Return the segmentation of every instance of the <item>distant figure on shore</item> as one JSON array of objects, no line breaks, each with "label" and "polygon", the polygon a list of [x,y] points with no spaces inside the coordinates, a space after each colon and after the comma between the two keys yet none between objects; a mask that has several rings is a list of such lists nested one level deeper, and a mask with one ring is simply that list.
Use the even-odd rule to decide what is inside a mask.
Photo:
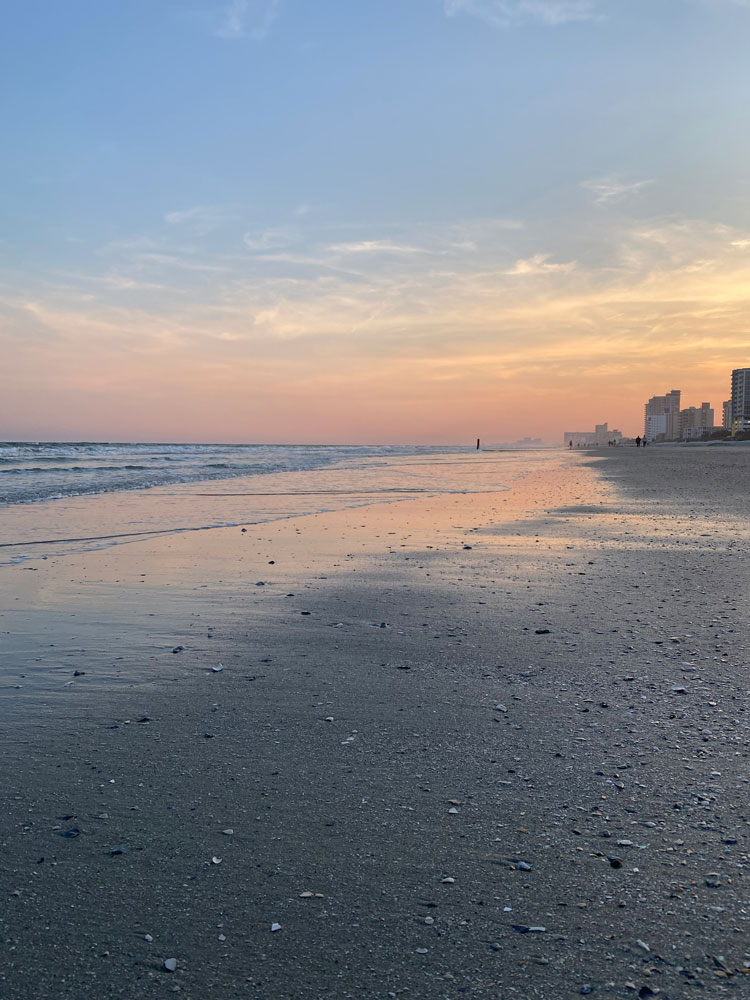
[{"label": "distant figure on shore", "polygon": [[573,447],[573,442],[571,439],[569,442],[569,448],[572,449]]},{"label": "distant figure on shore", "polygon": [[642,440],[642,446],[645,448],[647,446],[648,442],[646,437],[644,436]]},{"label": "distant figure on shore", "polygon": [[641,447],[642,440],[640,436],[641,435],[637,436],[635,440],[636,444],[636,447],[639,448]]}]

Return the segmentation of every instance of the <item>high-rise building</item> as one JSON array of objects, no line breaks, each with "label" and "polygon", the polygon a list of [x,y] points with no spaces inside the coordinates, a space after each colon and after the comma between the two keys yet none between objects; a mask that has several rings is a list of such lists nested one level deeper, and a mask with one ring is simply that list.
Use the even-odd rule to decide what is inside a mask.
[{"label": "high-rise building", "polygon": [[723,415],[723,420],[722,425],[724,429],[731,430],[732,425],[731,410],[732,403],[731,399],[722,403]]},{"label": "high-rise building", "polygon": [[714,412],[709,403],[703,402],[700,408],[693,406],[680,410],[680,435],[682,440],[689,440],[702,437],[714,429]]},{"label": "high-rise building", "polygon": [[644,435],[649,441],[658,440],[675,440],[680,438],[680,406],[681,390],[672,390],[665,395],[652,397],[645,405]]},{"label": "high-rise building", "polygon": [[737,420],[750,421],[750,368],[740,368],[732,371],[731,421],[733,428]]}]

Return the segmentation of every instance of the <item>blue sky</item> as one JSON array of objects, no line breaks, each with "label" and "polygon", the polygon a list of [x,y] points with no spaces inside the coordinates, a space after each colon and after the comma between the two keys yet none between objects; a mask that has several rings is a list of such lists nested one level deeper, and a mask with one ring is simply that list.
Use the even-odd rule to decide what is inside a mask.
[{"label": "blue sky", "polygon": [[1,437],[157,437],[250,440],[462,440],[467,434],[510,439],[531,432],[555,439],[570,422],[586,427],[605,419],[638,431],[643,397],[676,386],[719,407],[729,367],[750,363],[749,276],[750,5],[740,0],[251,0],[226,3],[85,0],[28,2],[6,11],[0,50],[4,152],[0,165],[0,343],[5,359]]}]

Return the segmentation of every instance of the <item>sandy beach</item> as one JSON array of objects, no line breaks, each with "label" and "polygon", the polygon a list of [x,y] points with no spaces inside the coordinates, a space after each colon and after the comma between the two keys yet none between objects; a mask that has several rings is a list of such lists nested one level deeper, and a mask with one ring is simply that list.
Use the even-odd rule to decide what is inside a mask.
[{"label": "sandy beach", "polygon": [[501,491],[477,491],[496,456],[480,454],[466,473],[477,490],[349,507],[262,524],[183,532],[95,551],[62,551],[2,567],[0,906],[2,1000],[180,995],[186,998],[504,998],[749,996],[750,986],[748,863],[748,576],[750,450],[742,447],[654,448],[543,456]]}]

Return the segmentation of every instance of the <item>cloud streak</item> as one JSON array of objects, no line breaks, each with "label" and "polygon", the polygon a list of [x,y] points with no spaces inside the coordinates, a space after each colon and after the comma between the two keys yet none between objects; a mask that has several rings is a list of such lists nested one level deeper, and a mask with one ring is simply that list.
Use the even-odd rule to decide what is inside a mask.
[{"label": "cloud streak", "polygon": [[[462,14],[473,16],[496,28],[507,28],[527,22],[536,22],[551,27],[577,22],[596,20],[603,18],[607,8],[612,6],[611,0],[442,0],[444,11],[450,17]],[[682,0],[686,4],[698,4],[731,7],[750,8],[750,0]]]},{"label": "cloud streak", "polygon": [[377,253],[404,255],[423,254],[432,254],[436,251],[416,246],[406,245],[380,240],[366,240],[358,242],[340,243],[330,245],[328,249],[335,254],[379,254]]},{"label": "cloud streak", "polygon": [[597,0],[444,0],[444,10],[449,17],[464,14],[477,17],[494,27],[505,28],[527,21],[536,21],[548,26],[556,26],[571,22],[591,20],[597,16]]},{"label": "cloud streak", "polygon": [[267,38],[278,15],[280,7],[280,0],[233,0],[221,12],[214,33],[215,37],[226,39],[251,39],[255,41],[261,41]]},{"label": "cloud streak", "polygon": [[627,182],[614,175],[583,180],[581,186],[592,194],[594,202],[599,205],[609,205],[618,203],[638,194],[647,187],[653,184],[653,180],[648,179],[632,182]]},{"label": "cloud streak", "polygon": [[164,214],[164,221],[171,226],[188,228],[202,234],[218,228],[232,217],[227,207],[215,205],[198,205],[184,209],[170,211]]},{"label": "cloud streak", "polygon": [[512,268],[504,272],[508,276],[530,276],[569,273],[577,267],[576,262],[556,263],[549,260],[551,254],[537,254],[529,258],[517,260]]}]

